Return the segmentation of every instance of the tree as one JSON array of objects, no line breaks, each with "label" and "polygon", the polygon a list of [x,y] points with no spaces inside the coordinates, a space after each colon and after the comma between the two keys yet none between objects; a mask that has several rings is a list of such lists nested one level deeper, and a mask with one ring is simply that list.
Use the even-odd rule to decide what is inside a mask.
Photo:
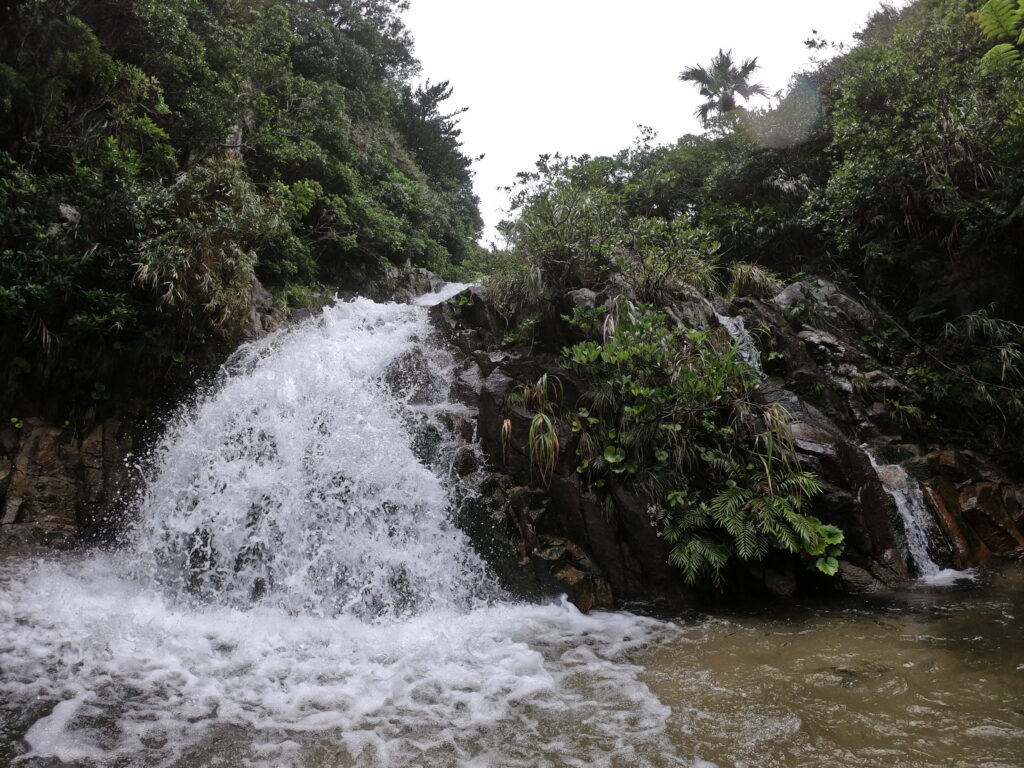
[{"label": "tree", "polygon": [[755,95],[767,96],[767,92],[761,84],[748,82],[751,75],[757,68],[757,57],[745,59],[738,68],[732,58],[732,52],[720,50],[708,68],[698,65],[686,68],[679,75],[680,80],[693,83],[698,86],[700,95],[706,97],[707,101],[699,106],[695,113],[702,125],[707,126],[710,121],[712,114],[725,115],[737,109],[736,97],[739,96],[746,100]]},{"label": "tree", "polygon": [[255,276],[284,303],[300,303],[328,287],[367,290],[397,264],[448,270],[473,249],[481,224],[472,186],[471,160],[460,150],[458,112],[444,113],[438,106],[451,93],[447,83],[412,90],[411,80],[418,67],[401,17],[406,0],[160,0],[13,0],[0,8],[0,415],[52,409],[57,422],[69,416],[85,424],[179,376],[188,381],[193,366],[208,365],[232,346],[248,321],[252,281]]}]

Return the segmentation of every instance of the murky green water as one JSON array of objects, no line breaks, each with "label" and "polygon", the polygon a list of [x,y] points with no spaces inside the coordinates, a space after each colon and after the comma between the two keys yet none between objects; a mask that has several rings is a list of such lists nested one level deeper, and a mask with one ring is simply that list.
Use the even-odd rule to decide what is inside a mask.
[{"label": "murky green water", "polygon": [[636,658],[646,669],[641,677],[662,702],[673,709],[666,731],[676,754],[724,766],[749,767],[844,766],[924,768],[928,766],[1024,766],[1024,573],[1019,563],[964,587],[918,589],[889,597],[788,609],[773,607],[746,614],[719,614],[699,627]]}]

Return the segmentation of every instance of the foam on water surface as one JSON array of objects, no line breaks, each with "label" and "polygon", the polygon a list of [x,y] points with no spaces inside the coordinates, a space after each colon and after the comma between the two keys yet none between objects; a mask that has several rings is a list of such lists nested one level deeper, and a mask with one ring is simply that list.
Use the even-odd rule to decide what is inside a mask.
[{"label": "foam on water surface", "polygon": [[669,712],[637,677],[640,669],[628,662],[631,653],[674,632],[670,625],[621,613],[583,615],[567,603],[540,605],[497,603],[463,611],[438,609],[391,622],[369,622],[345,614],[331,618],[292,614],[273,608],[183,607],[132,579],[116,575],[118,555],[100,553],[72,561],[25,561],[6,568],[0,607],[3,625],[0,658],[6,702],[43,702],[45,706],[25,737],[31,749],[27,757],[48,757],[104,765],[127,759],[133,765],[170,765],[209,741],[215,745],[226,728],[242,729],[249,763],[306,765],[310,745],[332,744],[356,765],[461,764],[497,749],[504,765],[531,764],[542,744],[557,755],[561,738],[567,751],[581,758],[588,748],[577,737],[589,733],[595,765],[612,745],[627,753],[661,737]]},{"label": "foam on water surface", "polygon": [[411,303],[416,306],[433,306],[443,302],[453,297],[467,288],[473,287],[473,283],[447,283],[436,291],[424,294],[414,299]]}]

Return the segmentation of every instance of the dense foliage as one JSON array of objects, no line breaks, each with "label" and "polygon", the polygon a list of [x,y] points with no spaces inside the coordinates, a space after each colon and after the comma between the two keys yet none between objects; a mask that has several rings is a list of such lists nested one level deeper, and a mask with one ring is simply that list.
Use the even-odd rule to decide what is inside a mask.
[{"label": "dense foliage", "polygon": [[364,287],[391,265],[429,266],[441,270],[465,257],[481,227],[468,158],[461,153],[456,119],[441,108],[450,91],[446,83],[412,88],[417,65],[399,15],[405,3],[389,0],[16,0],[0,9],[0,384],[13,400],[47,392],[77,416],[113,393],[138,395],[172,369],[232,338],[249,313],[251,283],[255,275],[285,303],[318,287]]},{"label": "dense foliage", "polygon": [[[709,330],[669,328],[663,314],[623,299],[618,302],[601,339],[580,341],[564,350],[571,367],[590,384],[573,419],[573,430],[578,436],[578,471],[600,489],[609,473],[635,483],[658,505],[663,534],[672,546],[670,558],[691,581],[708,577],[718,580],[730,556],[762,560],[772,548],[804,555],[823,571],[834,575],[843,537],[839,530],[806,513],[807,502],[821,489],[816,477],[800,468],[790,437],[787,414],[777,406],[756,404],[749,396],[757,384],[753,370],[740,358],[736,345],[724,344]],[[593,326],[587,312],[576,312],[575,323],[586,331]]]},{"label": "dense foliage", "polygon": [[[1024,433],[1024,260],[1024,82],[1018,66],[983,60],[993,43],[979,26],[978,3],[962,0],[920,0],[901,12],[885,6],[870,19],[854,49],[796,77],[789,92],[768,110],[748,111],[718,102],[696,66],[687,70],[707,98],[707,133],[658,146],[649,133],[615,157],[541,158],[535,172],[521,174],[511,199],[519,217],[503,225],[508,250],[491,254],[492,287],[515,329],[506,340],[537,341],[531,330],[564,310],[567,292],[584,287],[633,299],[632,326],[640,322],[647,336],[624,342],[621,318],[576,322],[579,341],[564,351],[601,406],[583,402],[575,426],[587,439],[581,471],[619,472],[619,479],[646,489],[661,515],[662,532],[674,543],[673,558],[690,576],[715,572],[730,554],[758,558],[770,547],[825,555],[840,546],[800,510],[815,483],[793,467],[784,431],[767,429],[779,419],[749,412],[748,387],[727,344],[718,349],[678,311],[689,302],[724,291],[730,270],[737,290],[779,290],[770,273],[785,278],[807,272],[826,275],[890,314],[891,326],[882,338],[864,339],[921,399],[901,411],[925,434],[965,441],[1022,457],[1019,436]],[[729,73],[729,94],[748,86],[753,67]]]}]

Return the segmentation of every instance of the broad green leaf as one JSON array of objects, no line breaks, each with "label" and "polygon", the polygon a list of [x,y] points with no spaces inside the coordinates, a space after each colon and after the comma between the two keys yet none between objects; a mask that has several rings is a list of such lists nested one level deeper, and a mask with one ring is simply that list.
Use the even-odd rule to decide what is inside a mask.
[{"label": "broad green leaf", "polygon": [[834,576],[838,571],[839,565],[839,561],[834,557],[828,556],[830,557],[822,557],[817,559],[816,564],[818,570],[830,576]]},{"label": "broad green leaf", "polygon": [[605,448],[603,456],[606,461],[610,464],[616,464],[622,462],[625,458],[625,453],[619,446],[610,445]]}]

